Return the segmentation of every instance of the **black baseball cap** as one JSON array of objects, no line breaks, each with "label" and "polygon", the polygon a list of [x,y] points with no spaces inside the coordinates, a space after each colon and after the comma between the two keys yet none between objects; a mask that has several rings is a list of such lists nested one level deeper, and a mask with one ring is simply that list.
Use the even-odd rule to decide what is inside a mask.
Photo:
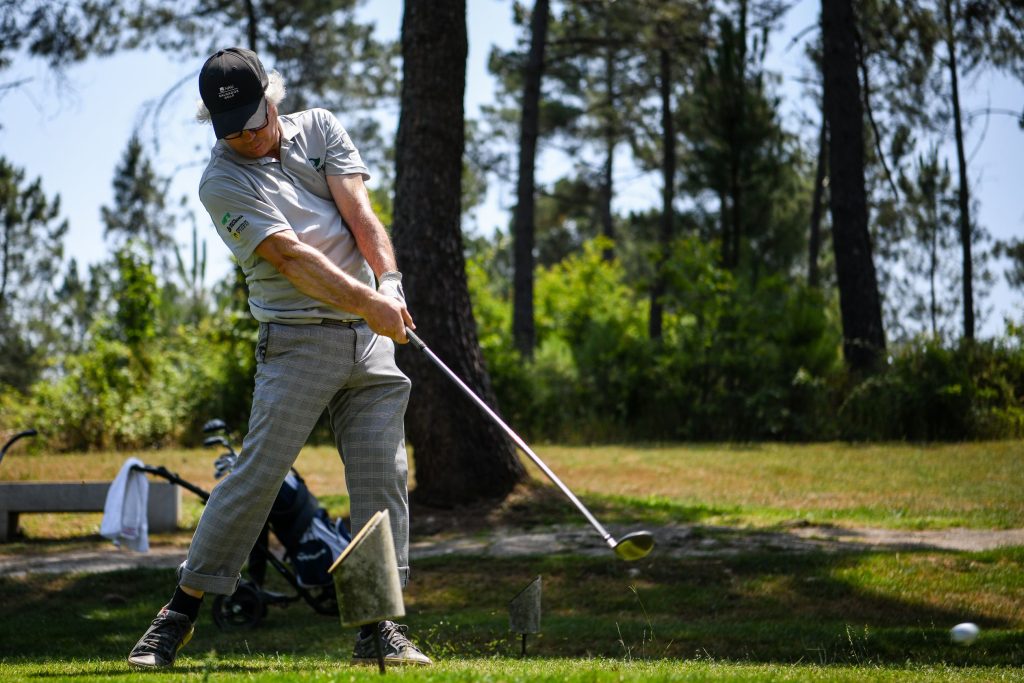
[{"label": "black baseball cap", "polygon": [[264,93],[268,83],[268,78],[262,64],[254,52],[243,48],[234,47],[218,51],[207,59],[199,73],[199,88],[201,97],[210,113],[214,131],[218,139],[230,134],[264,125],[268,115],[267,103]]}]

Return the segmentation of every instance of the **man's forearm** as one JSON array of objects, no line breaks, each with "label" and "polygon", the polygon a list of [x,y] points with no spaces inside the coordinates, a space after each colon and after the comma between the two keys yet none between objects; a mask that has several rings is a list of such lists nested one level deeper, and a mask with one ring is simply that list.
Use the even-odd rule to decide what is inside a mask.
[{"label": "man's forearm", "polygon": [[334,308],[366,317],[368,305],[373,297],[377,296],[376,292],[353,278],[335,265],[318,250],[303,244],[297,244],[278,266],[281,273],[301,292]]},{"label": "man's forearm", "polygon": [[368,192],[360,175],[346,175],[344,176],[328,176],[327,181],[335,203],[355,239],[360,252],[378,278],[384,272],[398,270],[397,262],[391,241],[383,225],[374,212]]},{"label": "man's forearm", "polygon": [[398,270],[397,262],[391,241],[381,222],[368,207],[357,212],[353,218],[351,228],[358,247],[360,251],[378,278],[385,272]]}]

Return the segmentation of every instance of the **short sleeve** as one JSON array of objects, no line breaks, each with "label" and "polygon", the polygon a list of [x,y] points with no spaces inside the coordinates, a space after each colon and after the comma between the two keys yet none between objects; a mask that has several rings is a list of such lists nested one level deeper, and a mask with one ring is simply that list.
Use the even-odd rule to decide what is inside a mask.
[{"label": "short sleeve", "polygon": [[282,213],[258,192],[233,179],[219,178],[204,183],[200,190],[200,199],[207,210],[219,235],[240,263],[248,261],[262,241],[272,234],[291,228]]},{"label": "short sleeve", "polygon": [[326,156],[325,171],[326,175],[336,175],[361,174],[365,180],[369,179],[369,173],[350,137],[338,120],[331,112],[322,109],[317,111],[319,122],[324,132],[326,147]]}]

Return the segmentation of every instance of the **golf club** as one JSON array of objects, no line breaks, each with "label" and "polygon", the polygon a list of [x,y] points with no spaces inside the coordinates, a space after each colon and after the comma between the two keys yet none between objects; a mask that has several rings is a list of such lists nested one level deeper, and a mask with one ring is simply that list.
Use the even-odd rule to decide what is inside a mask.
[{"label": "golf club", "polygon": [[489,416],[571,501],[598,532],[611,549],[622,559],[629,561],[641,559],[650,553],[654,545],[653,535],[646,531],[639,531],[628,534],[617,540],[605,529],[585,506],[559,478],[505,422],[467,385],[429,349],[425,343],[407,326],[406,334],[413,345],[421,351],[440,369],[471,399]]},{"label": "golf club", "polygon": [[207,433],[207,434],[219,431],[227,431],[227,425],[222,419],[214,418],[205,423],[202,428],[203,433]]},{"label": "golf club", "polygon": [[203,445],[207,447],[215,445],[222,445],[228,448],[233,452],[233,449],[228,441],[225,437],[221,436],[211,436],[213,437],[208,437],[203,441]]},{"label": "golf club", "polygon": [[34,436],[39,433],[34,429],[27,429],[12,436],[0,450],[0,460],[1,462],[9,447],[21,438]]}]

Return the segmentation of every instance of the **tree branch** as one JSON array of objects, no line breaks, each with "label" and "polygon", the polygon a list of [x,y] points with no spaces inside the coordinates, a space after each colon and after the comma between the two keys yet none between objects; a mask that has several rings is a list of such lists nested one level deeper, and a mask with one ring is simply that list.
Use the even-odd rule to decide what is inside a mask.
[{"label": "tree branch", "polygon": [[864,47],[860,32],[858,27],[854,27],[854,36],[858,53],[858,63],[862,75],[863,85],[863,102],[868,119],[872,129],[876,150],[894,197],[898,200],[900,195],[889,168],[881,146],[881,136],[873,112],[870,101],[870,93],[869,76]]}]

